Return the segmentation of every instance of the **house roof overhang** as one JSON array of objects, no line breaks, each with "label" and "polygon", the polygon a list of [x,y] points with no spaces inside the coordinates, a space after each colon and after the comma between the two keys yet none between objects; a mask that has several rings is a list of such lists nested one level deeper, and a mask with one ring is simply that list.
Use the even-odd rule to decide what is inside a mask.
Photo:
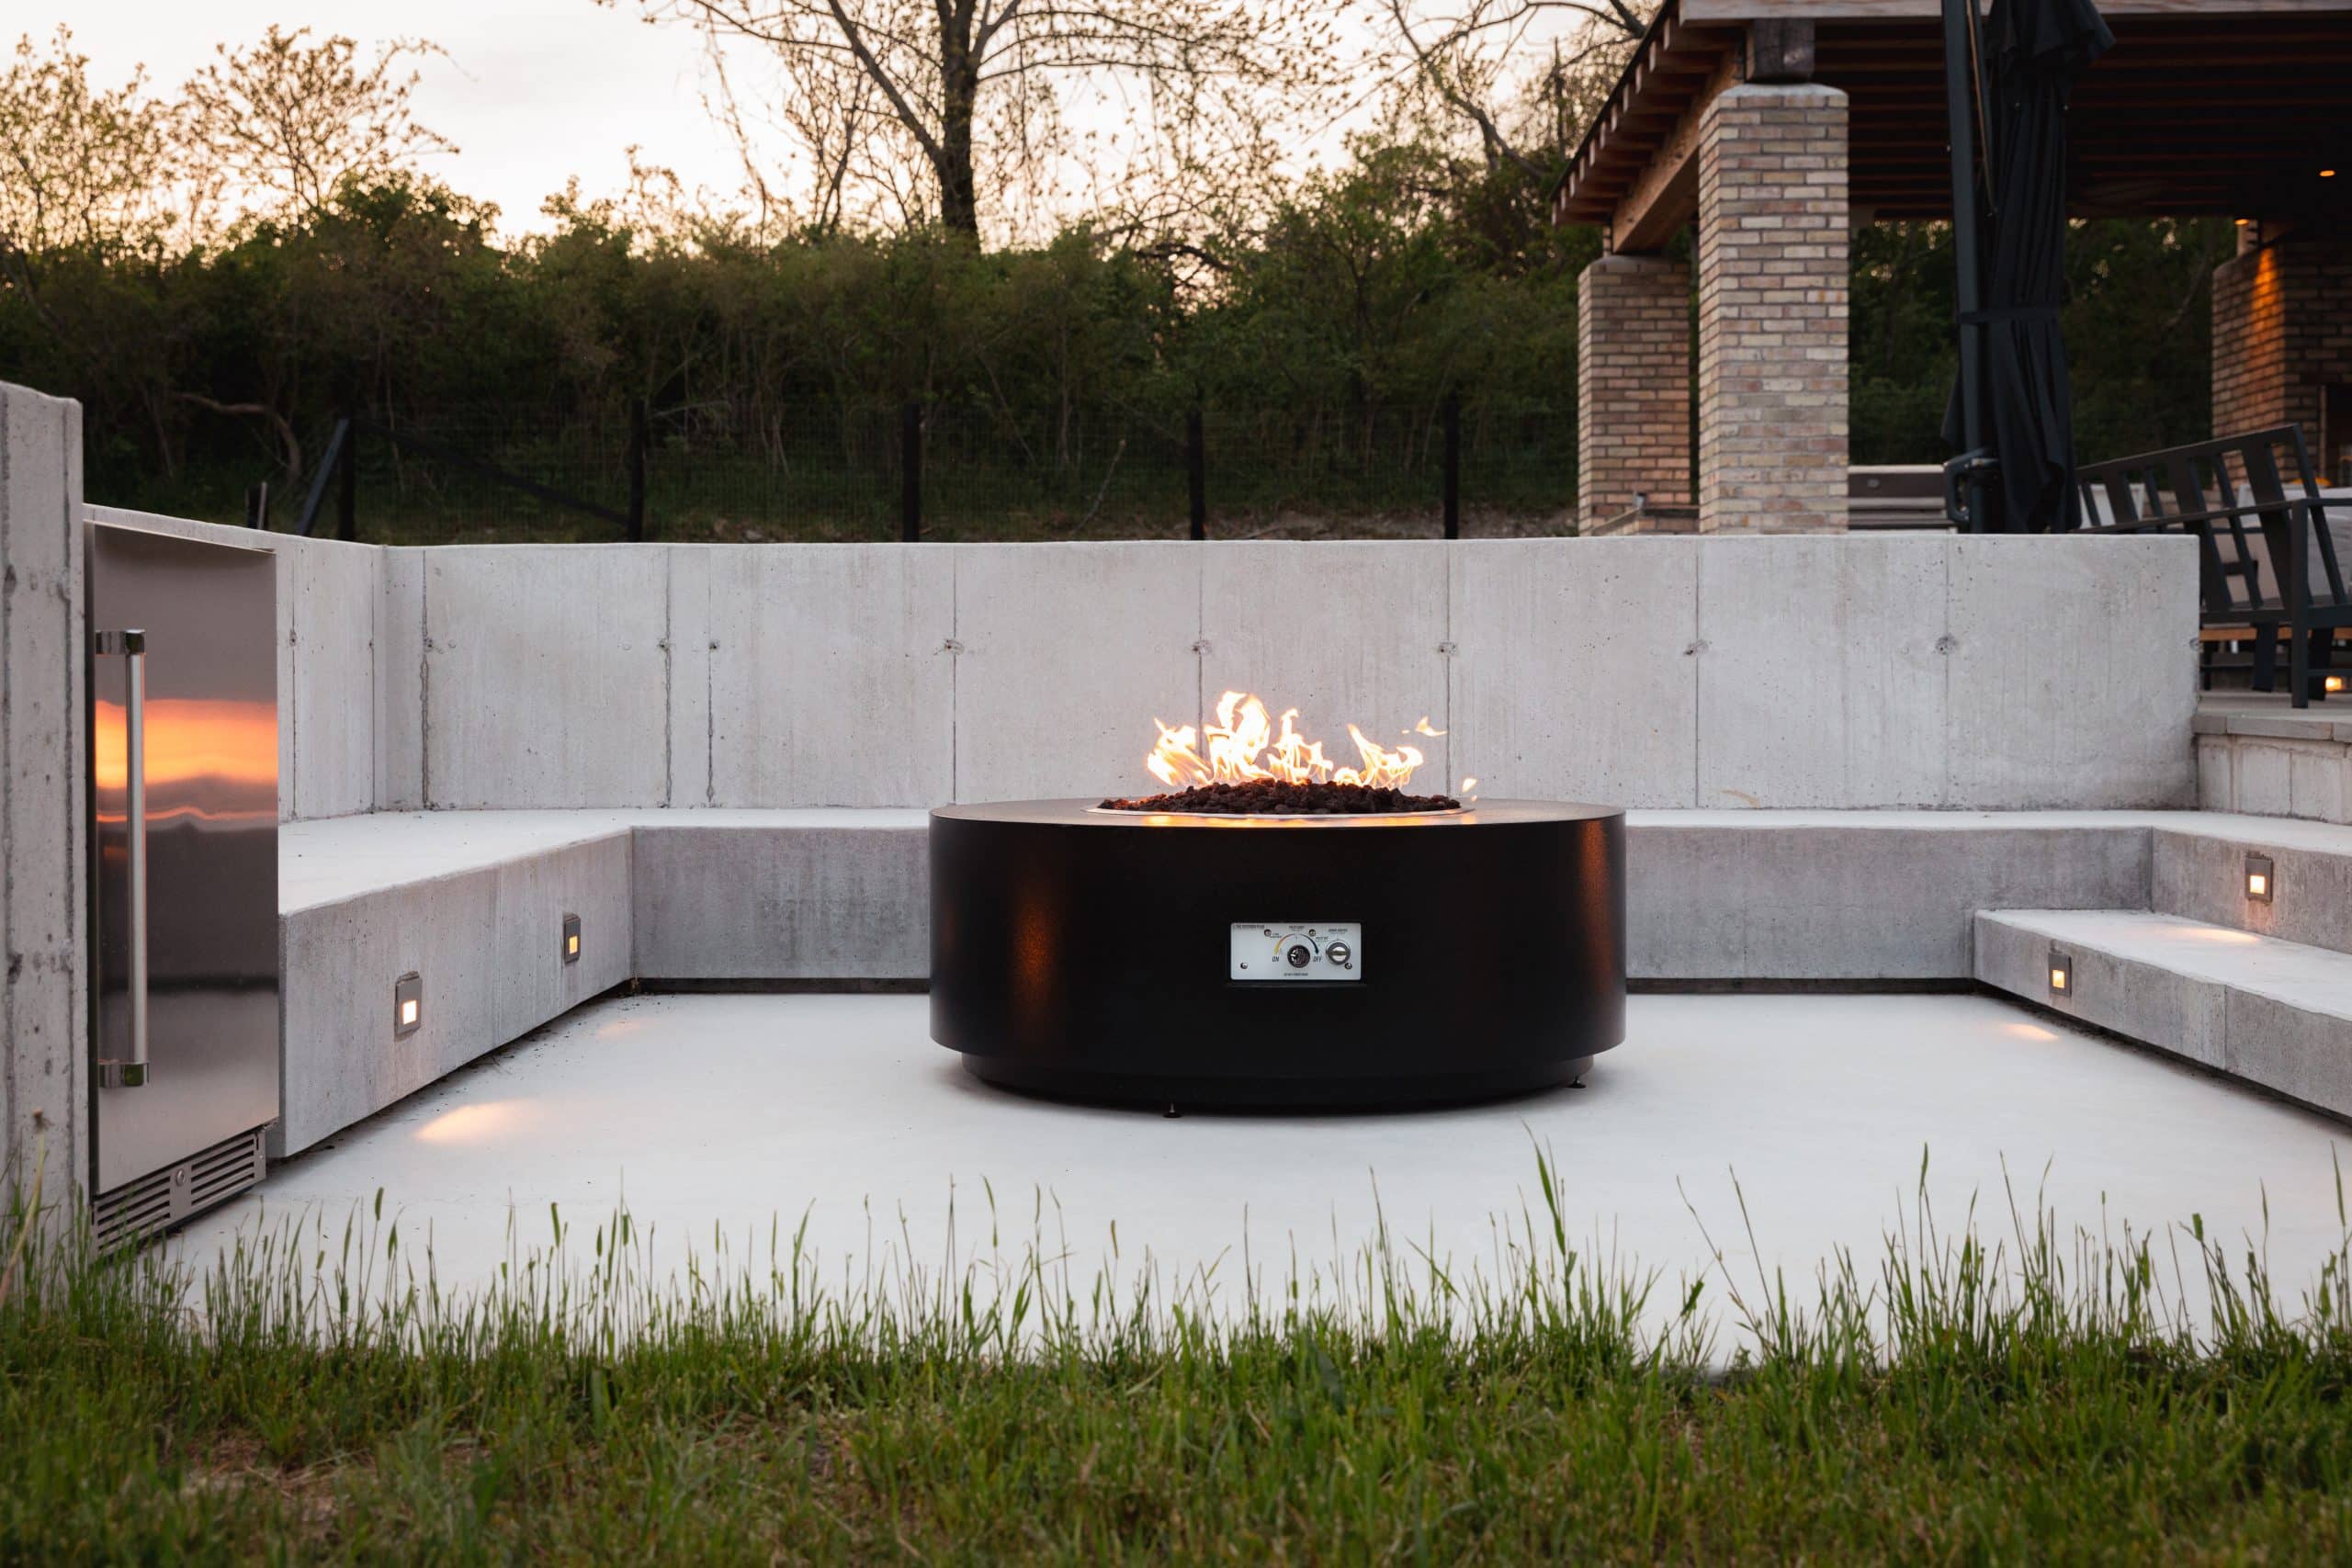
[{"label": "house roof overhang", "polygon": [[[2078,216],[2317,216],[2352,209],[2352,118],[2346,84],[2352,81],[2352,0],[2109,0],[2101,8],[2118,42],[2076,86],[2071,114],[2071,203]],[[1939,0],[1668,0],[1575,153],[1555,195],[1555,220],[1606,224],[1623,246],[1626,209],[1638,207],[1639,237],[1654,241],[1695,209],[1695,119],[1715,91],[1747,75],[1747,41],[1755,23],[1809,23],[1813,81],[1845,91],[1849,102],[1849,198],[1859,211],[1885,219],[1948,217],[1951,209]]]}]

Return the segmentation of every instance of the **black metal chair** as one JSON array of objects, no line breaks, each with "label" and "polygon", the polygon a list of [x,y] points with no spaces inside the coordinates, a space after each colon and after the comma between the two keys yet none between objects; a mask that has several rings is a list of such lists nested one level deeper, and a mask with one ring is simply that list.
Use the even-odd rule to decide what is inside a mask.
[{"label": "black metal chair", "polygon": [[2352,642],[2352,604],[2339,563],[2338,532],[2352,517],[2352,504],[2322,494],[2300,425],[2287,425],[2081,467],[2076,472],[2089,532],[2138,533],[2177,531],[2198,538],[2200,560],[2200,618],[2205,682],[2242,659],[2255,690],[2275,690],[2279,646],[2286,645],[2290,697],[2297,708],[2322,697],[2339,640]]}]

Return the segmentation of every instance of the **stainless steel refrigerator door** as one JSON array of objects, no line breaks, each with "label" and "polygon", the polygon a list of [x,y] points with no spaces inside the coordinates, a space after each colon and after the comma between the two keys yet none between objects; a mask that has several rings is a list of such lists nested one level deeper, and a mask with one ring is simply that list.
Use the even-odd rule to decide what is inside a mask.
[{"label": "stainless steel refrigerator door", "polygon": [[[274,1120],[278,1112],[277,769],[275,559],[270,553],[109,525],[86,525],[86,601],[90,633],[93,995],[95,1191],[100,1195]],[[132,889],[134,777],[144,781],[146,1063],[134,1071],[138,928]],[[131,754],[132,649],[143,640],[143,760]]]}]

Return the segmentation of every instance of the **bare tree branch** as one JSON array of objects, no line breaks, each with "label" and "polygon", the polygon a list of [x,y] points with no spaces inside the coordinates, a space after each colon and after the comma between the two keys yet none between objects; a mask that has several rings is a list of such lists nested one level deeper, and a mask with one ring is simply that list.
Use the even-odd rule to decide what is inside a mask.
[{"label": "bare tree branch", "polygon": [[276,409],[266,403],[252,401],[227,403],[199,393],[181,390],[171,393],[172,399],[227,416],[259,416],[271,423],[281,447],[281,466],[286,481],[289,486],[300,481],[303,468],[304,455],[300,442],[290,422]]},{"label": "bare tree branch", "polygon": [[[1231,178],[1236,160],[1265,155],[1265,99],[1310,100],[1340,76],[1331,11],[1250,0],[603,0],[695,25],[714,42],[753,43],[783,63],[829,54],[851,65],[888,112],[931,183],[941,221],[951,231],[978,235],[984,209],[999,222],[1020,202],[1043,199],[1061,172],[1109,141],[1129,152],[1152,141],[1170,178]],[[1132,108],[1108,138],[1095,126],[1074,141],[1064,117],[1065,97],[1083,94],[1090,106],[1125,96]],[[876,164],[860,174],[875,188],[903,188]]]},{"label": "bare tree branch", "polygon": [[[1553,170],[1564,153],[1571,100],[1589,96],[1589,78],[1611,75],[1647,27],[1647,8],[1627,0],[1382,0],[1388,32],[1408,65],[1410,82],[1449,118],[1469,128],[1489,169],[1508,164],[1538,177]],[[1548,34],[1550,68],[1531,79],[1522,64]],[[1506,118],[1516,108],[1516,125]]]}]

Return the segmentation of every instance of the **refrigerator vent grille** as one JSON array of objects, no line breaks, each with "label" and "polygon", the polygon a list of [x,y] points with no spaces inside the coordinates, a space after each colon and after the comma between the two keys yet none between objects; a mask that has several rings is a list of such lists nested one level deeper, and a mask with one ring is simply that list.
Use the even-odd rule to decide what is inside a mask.
[{"label": "refrigerator vent grille", "polygon": [[259,1180],[265,1170],[261,1129],[256,1128],[212,1145],[178,1165],[153,1172],[97,1198],[93,1209],[93,1239],[101,1253],[131,1245],[232,1196]]}]

